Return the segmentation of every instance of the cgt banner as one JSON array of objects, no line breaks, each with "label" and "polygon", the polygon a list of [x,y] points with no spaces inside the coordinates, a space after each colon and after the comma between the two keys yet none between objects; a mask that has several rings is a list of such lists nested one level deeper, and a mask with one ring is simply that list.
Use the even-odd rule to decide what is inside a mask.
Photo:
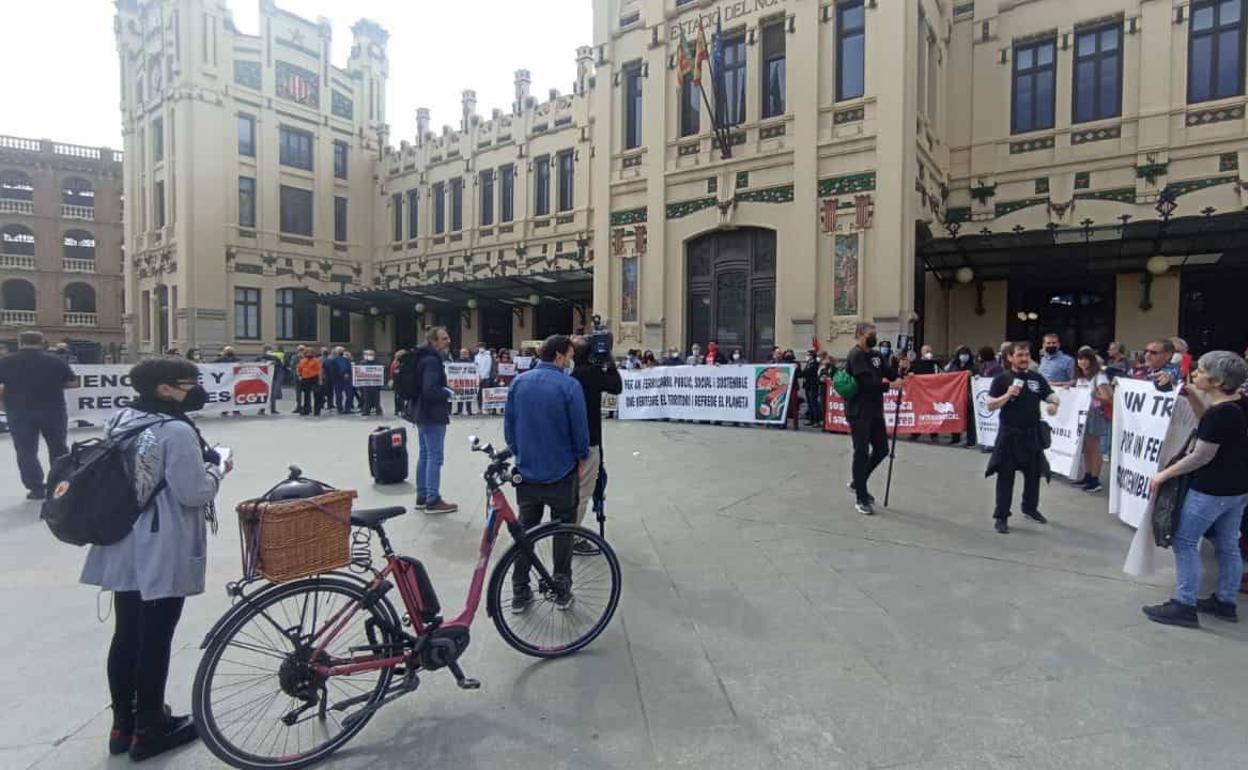
[{"label": "cgt banner", "polygon": [[[208,393],[208,402],[200,414],[216,414],[262,408],[269,403],[273,372],[269,363],[240,363],[199,364],[200,382]],[[76,364],[71,367],[77,375],[78,387],[65,391],[68,416],[71,421],[78,420],[94,424],[102,424],[118,409],[128,405],[134,396],[129,377],[130,365],[104,365]]]},{"label": "cgt banner", "polygon": [[1161,391],[1150,381],[1129,380],[1121,377],[1116,380],[1112,440],[1109,512],[1117,515],[1124,523],[1137,528],[1151,516],[1152,499],[1147,482],[1164,461],[1180,451],[1188,436],[1199,422],[1186,400],[1178,398],[1177,390]]},{"label": "cgt banner", "polygon": [[[965,371],[927,375],[912,375],[905,378],[904,394],[898,411],[896,390],[890,390],[885,395],[884,413],[887,429],[892,432],[895,414],[898,434],[959,433],[966,430],[969,376]],[[843,400],[828,384],[825,406],[825,431],[848,433],[849,427],[845,417]]]},{"label": "cgt banner", "polygon": [[623,382],[623,390],[617,401],[619,420],[672,419],[745,423],[783,423],[796,367],[792,364],[776,365],[706,366],[675,366],[652,369],[620,372]]}]

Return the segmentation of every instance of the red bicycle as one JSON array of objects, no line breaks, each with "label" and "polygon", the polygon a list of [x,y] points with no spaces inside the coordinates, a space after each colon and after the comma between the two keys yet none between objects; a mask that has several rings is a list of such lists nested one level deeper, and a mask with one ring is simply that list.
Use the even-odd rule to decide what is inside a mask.
[{"label": "red bicycle", "polygon": [[[465,676],[457,661],[469,645],[469,629],[479,605],[486,571],[499,529],[505,523],[514,541],[493,569],[486,594],[487,612],[505,641],[519,652],[542,658],[560,657],[581,650],[603,632],[618,605],[621,587],[620,566],[611,546],[595,531],[554,521],[525,530],[519,523],[501,488],[522,481],[510,466],[511,450],[497,450],[473,437],[472,450],[486,453],[490,461],[484,475],[488,491],[486,521],[465,607],[454,619],[443,621],[434,588],[419,560],[395,554],[382,523],[406,512],[402,506],[353,511],[353,567],[363,573],[331,572],[284,584],[270,584],[248,595],[240,585],[230,587],[238,601],[206,636],[192,695],[194,718],[201,739],[220,760],[236,768],[298,768],[323,760],[355,736],[381,707],[419,688],[419,672],[449,669],[461,689],[477,689],[481,683]],[[370,541],[374,534],[379,539],[386,563],[380,570],[372,568]],[[396,586],[405,611],[401,615],[386,594]],[[584,539],[595,548],[572,551],[573,539]]]}]

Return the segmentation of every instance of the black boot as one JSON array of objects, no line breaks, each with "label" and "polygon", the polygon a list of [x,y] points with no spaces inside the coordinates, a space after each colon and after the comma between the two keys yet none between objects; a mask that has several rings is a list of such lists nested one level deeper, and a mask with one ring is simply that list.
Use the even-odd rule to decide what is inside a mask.
[{"label": "black boot", "polygon": [[133,739],[129,751],[131,761],[141,761],[194,741],[198,736],[191,716],[173,716],[165,709],[155,713],[139,714],[136,719]]}]

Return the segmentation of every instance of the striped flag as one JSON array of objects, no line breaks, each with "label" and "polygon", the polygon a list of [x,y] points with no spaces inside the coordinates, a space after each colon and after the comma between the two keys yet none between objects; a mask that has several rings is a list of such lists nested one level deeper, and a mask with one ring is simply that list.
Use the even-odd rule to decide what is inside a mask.
[{"label": "striped flag", "polygon": [[693,71],[693,64],[687,48],[688,44],[682,32],[681,39],[678,43],[676,75],[678,89],[683,88],[684,80],[692,75]]},{"label": "striped flag", "polygon": [[830,233],[835,231],[837,213],[838,199],[832,198],[823,201],[821,214],[822,224],[824,232]]},{"label": "striped flag", "polygon": [[702,66],[704,62],[708,62],[710,57],[703,24],[702,19],[699,17],[698,36],[695,42],[695,52],[693,66],[693,82],[701,87],[702,79]]}]

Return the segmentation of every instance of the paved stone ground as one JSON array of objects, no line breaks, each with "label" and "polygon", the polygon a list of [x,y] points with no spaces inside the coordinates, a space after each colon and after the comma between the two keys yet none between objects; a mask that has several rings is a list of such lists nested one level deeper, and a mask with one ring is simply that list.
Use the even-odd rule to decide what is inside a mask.
[{"label": "paved stone ground", "polygon": [[[681,424],[607,423],[610,484],[608,533],[622,559],[626,591],[609,630],[582,655],[541,663],[506,648],[482,611],[463,668],[485,683],[479,692],[459,692],[449,675],[429,674],[419,692],[389,705],[328,767],[698,768],[1240,768],[1248,751],[1248,628],[1210,621],[1201,632],[1162,628],[1142,619],[1139,606],[1166,598],[1171,572],[1145,585],[1120,572],[1131,532],[1105,513],[1105,502],[1056,481],[1041,493],[1047,528],[1016,518],[1014,533],[1004,538],[992,531],[983,454],[973,451],[902,442],[892,507],[871,519],[854,514],[846,490],[848,440],[820,434]],[[5,622],[0,630],[0,768],[105,768],[129,764],[106,758],[107,702],[103,663],[112,624],[97,621],[97,594],[76,582],[83,553],[53,540],[22,495],[9,441],[0,438],[0,594]],[[373,421],[338,416],[315,421],[287,416],[204,419],[206,436],[236,449],[239,467],[223,487],[222,510],[280,478],[288,462],[341,487],[358,486],[363,506],[411,500],[410,486],[374,488],[368,480],[364,444]],[[464,597],[482,522],[481,459],[465,449],[469,433],[501,440],[501,420],[477,417],[455,421],[449,435],[445,494],[464,508],[441,519],[412,513],[388,526],[396,545],[426,560],[446,608],[456,609]],[[202,635],[228,604],[221,586],[239,574],[237,535],[228,512],[220,535],[210,541],[209,593],[189,601],[177,638],[168,699],[185,710]],[[208,751],[197,744],[149,767],[216,767]]]}]

